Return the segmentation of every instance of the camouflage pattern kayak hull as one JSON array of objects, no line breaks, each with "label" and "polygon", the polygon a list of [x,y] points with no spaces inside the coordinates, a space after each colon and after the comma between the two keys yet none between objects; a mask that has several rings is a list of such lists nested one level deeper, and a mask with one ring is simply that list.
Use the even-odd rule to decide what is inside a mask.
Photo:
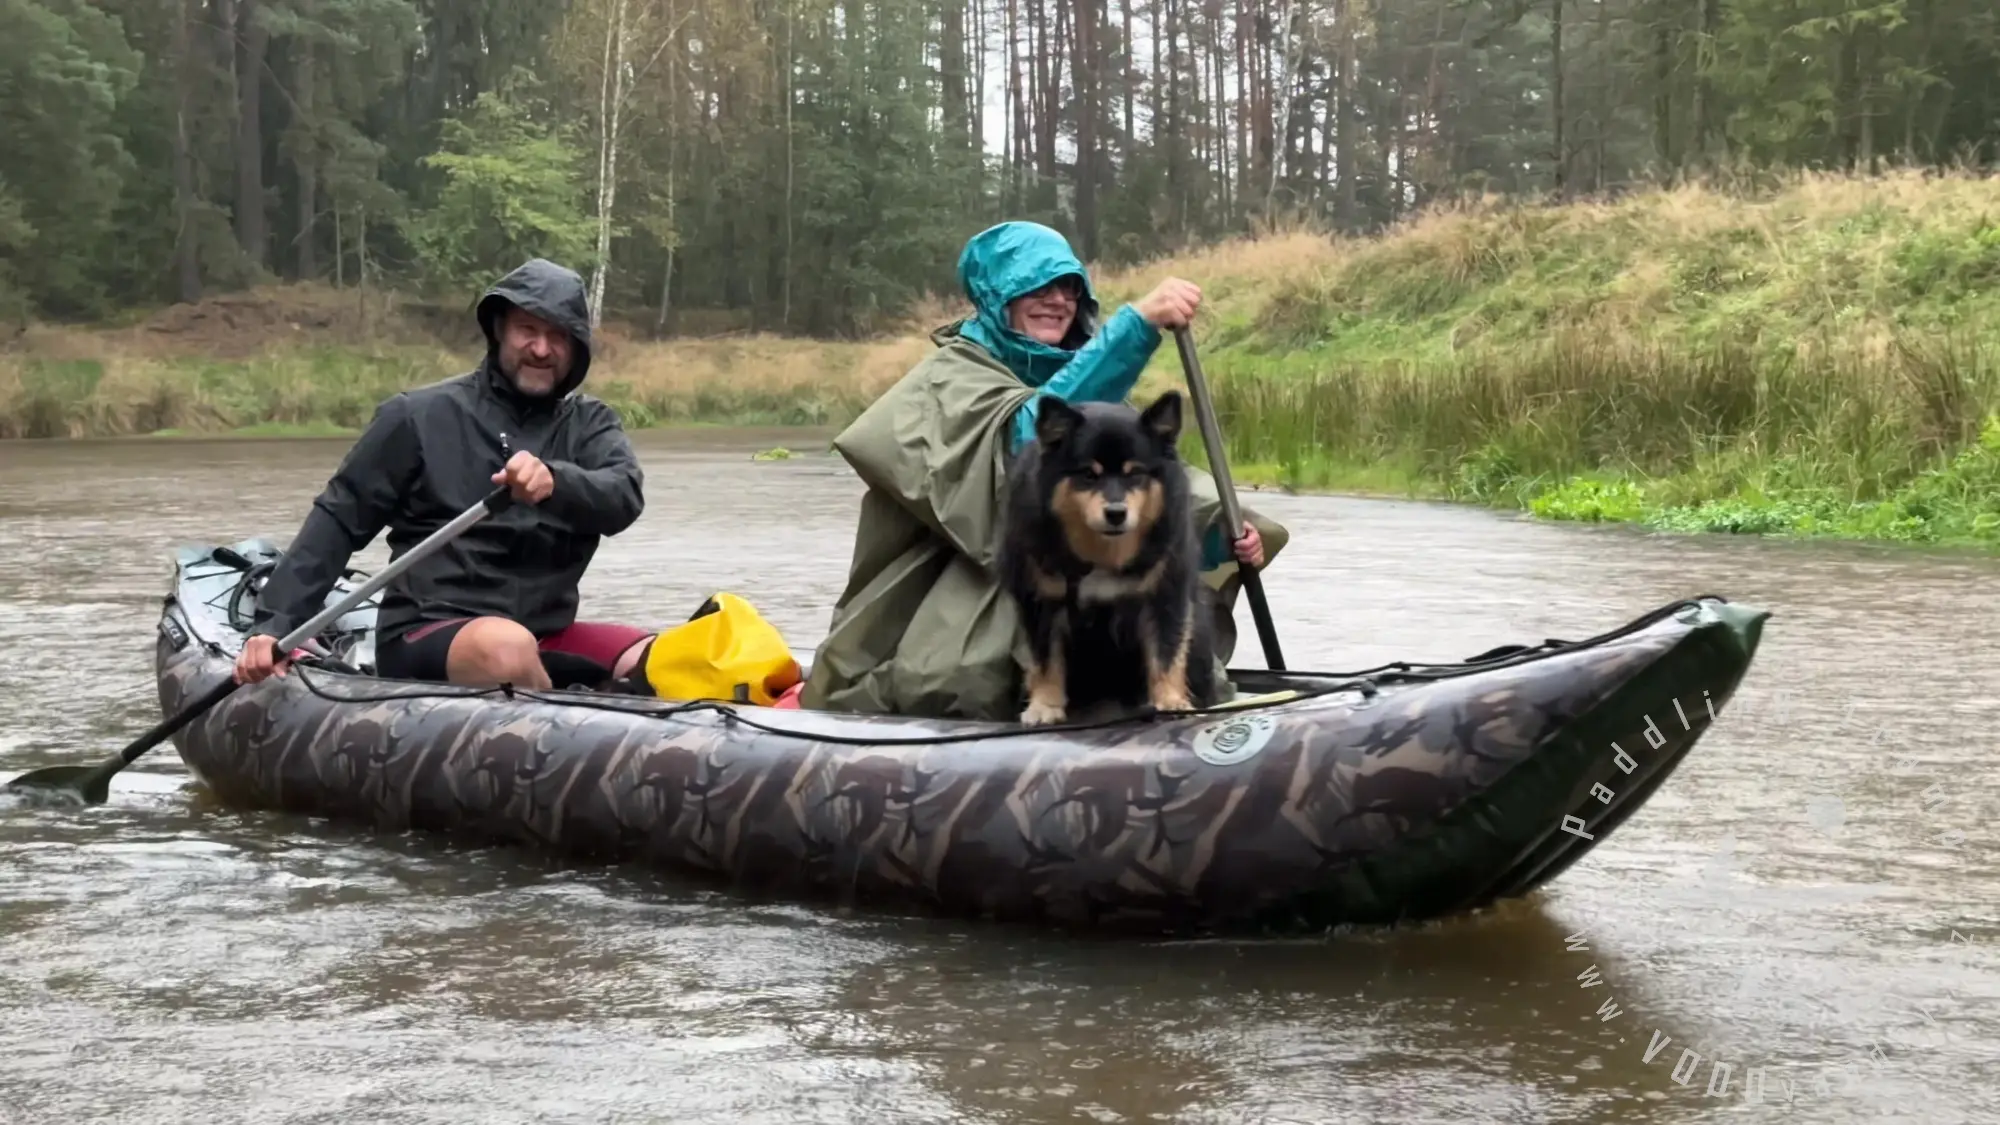
[{"label": "camouflage pattern kayak hull", "polygon": [[[1438,917],[1523,893],[1548,882],[1634,813],[1689,752],[1735,691],[1755,653],[1767,613],[1708,596],[1665,606],[1592,639],[1498,650],[1458,664],[1399,664],[1352,673],[1233,672],[1245,697],[1215,712],[1054,728],[811,712],[561,691],[530,695],[367,677],[370,608],[344,616],[325,637],[336,662],[239,689],[173,739],[195,777],[227,805],[325,816],[393,832],[415,829],[534,846],[579,859],[628,863],[719,882],[750,895],[1123,934],[1289,933]],[[230,674],[255,593],[246,568],[275,553],[266,540],[182,551],[155,648],[159,698],[168,715]]]}]

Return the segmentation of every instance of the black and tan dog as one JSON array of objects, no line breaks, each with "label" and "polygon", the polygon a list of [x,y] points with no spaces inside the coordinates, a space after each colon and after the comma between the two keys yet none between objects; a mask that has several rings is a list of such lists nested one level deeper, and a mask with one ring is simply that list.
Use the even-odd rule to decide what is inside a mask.
[{"label": "black and tan dog", "polygon": [[1191,515],[1189,481],[1175,448],[1182,424],[1181,395],[1170,390],[1141,412],[1120,404],[1068,404],[1049,396],[1040,402],[1035,439],[1023,447],[1009,471],[1009,495],[997,561],[1001,581],[1022,611],[1031,656],[1025,668],[1029,700],[1021,721],[1034,725],[1061,722],[1073,711],[1108,704],[1128,709],[1184,710],[1216,703],[1211,623],[1199,572],[1199,546]]}]

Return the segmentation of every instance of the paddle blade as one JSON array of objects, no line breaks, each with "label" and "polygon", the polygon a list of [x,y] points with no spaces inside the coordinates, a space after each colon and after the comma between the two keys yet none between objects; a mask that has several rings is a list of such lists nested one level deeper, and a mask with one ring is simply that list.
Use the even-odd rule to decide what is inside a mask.
[{"label": "paddle blade", "polygon": [[30,771],[8,782],[9,790],[36,804],[103,804],[108,798],[111,774],[101,766],[55,766]]}]

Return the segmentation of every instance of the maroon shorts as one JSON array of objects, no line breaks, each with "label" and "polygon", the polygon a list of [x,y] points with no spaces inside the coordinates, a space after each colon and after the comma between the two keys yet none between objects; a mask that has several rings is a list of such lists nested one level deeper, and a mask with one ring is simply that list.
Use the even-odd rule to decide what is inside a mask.
[{"label": "maroon shorts", "polygon": [[[383,678],[447,682],[447,656],[454,637],[473,618],[460,618],[424,624],[377,647],[376,672]],[[538,639],[538,648],[544,652],[565,654],[586,659],[610,671],[621,654],[632,645],[652,635],[652,630],[621,624],[578,621],[561,630]]]}]

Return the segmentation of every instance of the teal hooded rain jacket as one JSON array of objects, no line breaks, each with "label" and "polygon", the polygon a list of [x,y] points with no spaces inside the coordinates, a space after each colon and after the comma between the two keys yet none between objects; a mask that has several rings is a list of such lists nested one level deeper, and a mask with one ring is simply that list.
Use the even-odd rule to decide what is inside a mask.
[{"label": "teal hooded rain jacket", "polygon": [[[1130,394],[1163,337],[1129,304],[1122,306],[1097,330],[1098,301],[1084,266],[1060,233],[1042,224],[1012,220],[986,229],[968,241],[957,264],[960,282],[977,313],[960,326],[960,335],[980,345],[1025,384],[1068,402],[1122,402]],[[1045,345],[1011,328],[1008,321],[1007,303],[1069,274],[1079,278],[1084,289],[1071,339],[1083,341],[1079,347],[1067,348]],[[1038,394],[1014,418],[1011,446],[1015,450],[1033,438],[1040,398]]]}]

